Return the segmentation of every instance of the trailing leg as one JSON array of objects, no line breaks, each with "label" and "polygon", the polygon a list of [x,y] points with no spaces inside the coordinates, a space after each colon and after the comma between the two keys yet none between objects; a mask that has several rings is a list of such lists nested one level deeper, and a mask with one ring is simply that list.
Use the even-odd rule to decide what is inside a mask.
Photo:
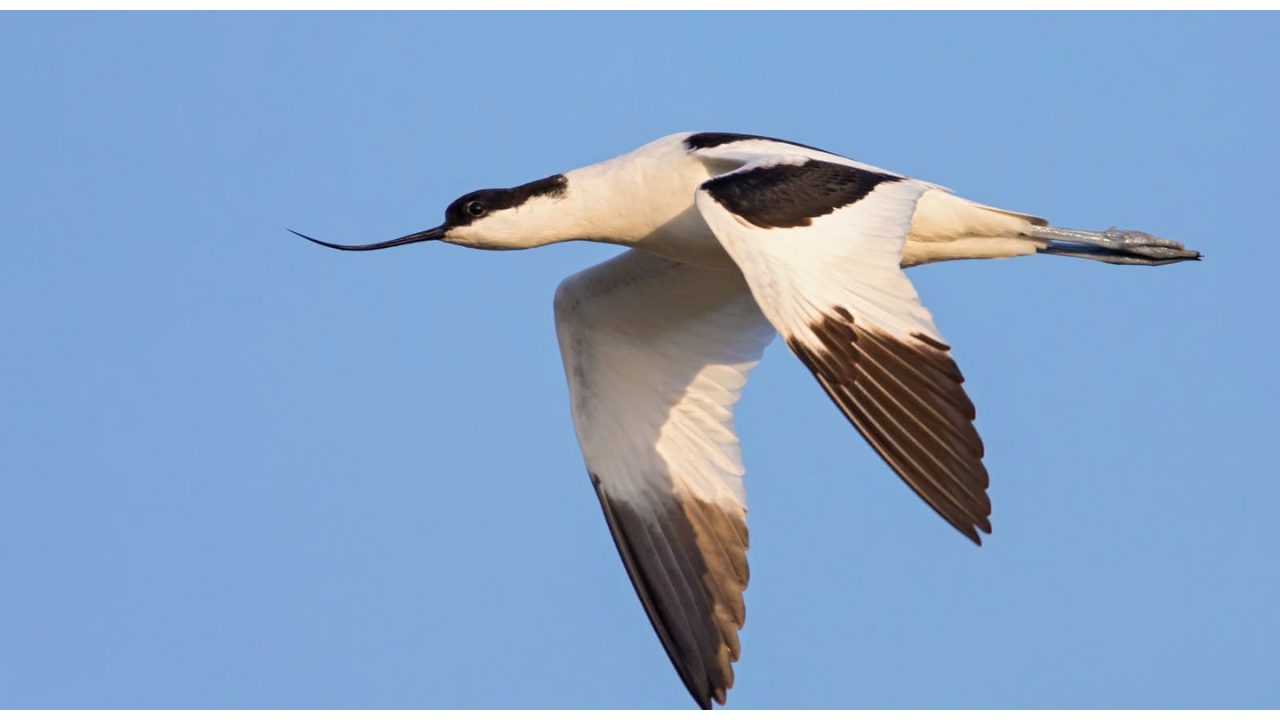
[{"label": "trailing leg", "polygon": [[1201,259],[1201,252],[1186,249],[1183,244],[1136,230],[1120,230],[1114,227],[1102,232],[1042,226],[1032,226],[1023,231],[1026,236],[1048,242],[1039,252],[1047,254],[1092,259],[1114,264],[1159,265]]}]

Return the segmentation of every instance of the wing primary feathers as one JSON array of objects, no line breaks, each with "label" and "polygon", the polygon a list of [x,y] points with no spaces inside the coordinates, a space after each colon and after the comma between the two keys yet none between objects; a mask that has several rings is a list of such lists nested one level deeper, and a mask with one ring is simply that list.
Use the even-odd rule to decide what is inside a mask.
[{"label": "wing primary feathers", "polygon": [[982,464],[982,442],[972,426],[972,406],[956,378],[959,374],[940,342],[920,340],[914,348],[911,343],[871,329],[860,330],[850,311],[839,306],[809,328],[822,347],[813,347],[796,337],[788,338],[788,345],[813,373],[838,407],[903,480],[945,520],[976,544],[982,544],[977,531],[991,532],[987,474]]},{"label": "wing primary feathers", "polygon": [[697,659],[690,660],[674,637],[670,627],[672,617],[677,614],[660,602],[663,597],[674,597],[674,587],[664,573],[662,579],[668,587],[665,593],[654,587],[653,572],[662,572],[662,564],[638,562],[635,553],[637,535],[648,535],[638,529],[643,527],[643,522],[634,511],[611,503],[598,475],[591,473],[590,477],[619,555],[649,620],[669,659],[686,688],[701,709],[711,709],[711,696],[704,680],[699,680],[690,667]]}]

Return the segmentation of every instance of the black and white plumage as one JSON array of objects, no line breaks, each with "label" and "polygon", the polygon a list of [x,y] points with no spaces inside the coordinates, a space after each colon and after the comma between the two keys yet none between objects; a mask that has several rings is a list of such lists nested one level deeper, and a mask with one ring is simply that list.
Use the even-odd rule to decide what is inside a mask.
[{"label": "black and white plumage", "polygon": [[683,133],[665,137],[618,158],[512,188],[475,191],[449,205],[442,226],[394,240],[357,247],[312,241],[343,250],[369,250],[433,239],[483,249],[517,249],[581,238],[627,246],[629,251],[566,279],[555,294],[555,320],[568,381],[573,419],[591,480],[617,548],[646,612],[680,678],[701,708],[726,701],[745,613],[742,594],[748,582],[746,504],[733,409],[750,372],[777,332],[807,367],[846,417],[895,472],[939,515],[976,544],[991,528],[983,443],[974,426],[975,412],[949,348],[902,268],[942,260],[1058,254],[1125,264],[1161,265],[1200,257],[1177,243],[1134,231],[1091,232],[1053,228],[1039,218],[972,203],[945,189],[803,145],[765,137],[726,133]]}]

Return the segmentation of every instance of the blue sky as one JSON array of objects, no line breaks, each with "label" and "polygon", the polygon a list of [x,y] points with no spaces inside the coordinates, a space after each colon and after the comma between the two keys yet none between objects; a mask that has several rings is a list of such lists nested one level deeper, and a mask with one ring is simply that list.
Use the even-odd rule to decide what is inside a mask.
[{"label": "blue sky", "polygon": [[1276,707],[1280,702],[1278,389],[1276,319],[1279,18],[1274,14],[0,14],[0,241],[0,704],[13,707],[588,707],[692,707],[650,628],[617,558],[576,448],[552,323],[551,296],[560,279],[617,251],[576,243],[522,253],[486,253],[433,244],[354,256],[322,250],[285,233],[288,226],[338,242],[377,241],[438,224],[446,203],[472,188],[510,185],[608,158],[672,131],[716,129],[783,136],[953,187],[965,196],[1084,228],[1133,227],[1180,239],[1206,253],[1204,263],[1147,269],[1045,257],[921,267],[911,275],[967,375],[992,478],[994,536],[978,550],[940,521],[867,448],[781,343],[771,346],[738,408],[750,503],[752,584],[732,707]]}]

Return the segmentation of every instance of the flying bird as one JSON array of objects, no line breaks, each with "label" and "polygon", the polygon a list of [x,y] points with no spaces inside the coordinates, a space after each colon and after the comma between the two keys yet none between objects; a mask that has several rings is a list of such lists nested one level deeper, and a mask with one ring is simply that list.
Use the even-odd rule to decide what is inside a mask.
[{"label": "flying bird", "polygon": [[860,434],[900,478],[943,519],[977,545],[992,528],[983,442],[974,426],[975,411],[952,353],[902,268],[939,261],[1047,254],[1135,265],[1160,265],[1201,258],[1179,243],[1134,230],[1083,231],[1055,227],[1035,216],[978,204],[947,189],[799,143],[755,135],[700,132],[669,135],[611,160],[510,188],[477,190],[450,203],[440,226],[377,244],[342,245],[304,238],[338,250],[373,250],[433,240],[480,249],[510,250],[579,239],[625,246],[626,252],[563,280],[554,297],[554,312],[574,422],[587,470],[621,558],[652,625],[683,684],[701,708],[723,703],[733,683],[748,580],[746,506],[740,450],[733,424],[733,407],[766,346],[778,333]]}]

